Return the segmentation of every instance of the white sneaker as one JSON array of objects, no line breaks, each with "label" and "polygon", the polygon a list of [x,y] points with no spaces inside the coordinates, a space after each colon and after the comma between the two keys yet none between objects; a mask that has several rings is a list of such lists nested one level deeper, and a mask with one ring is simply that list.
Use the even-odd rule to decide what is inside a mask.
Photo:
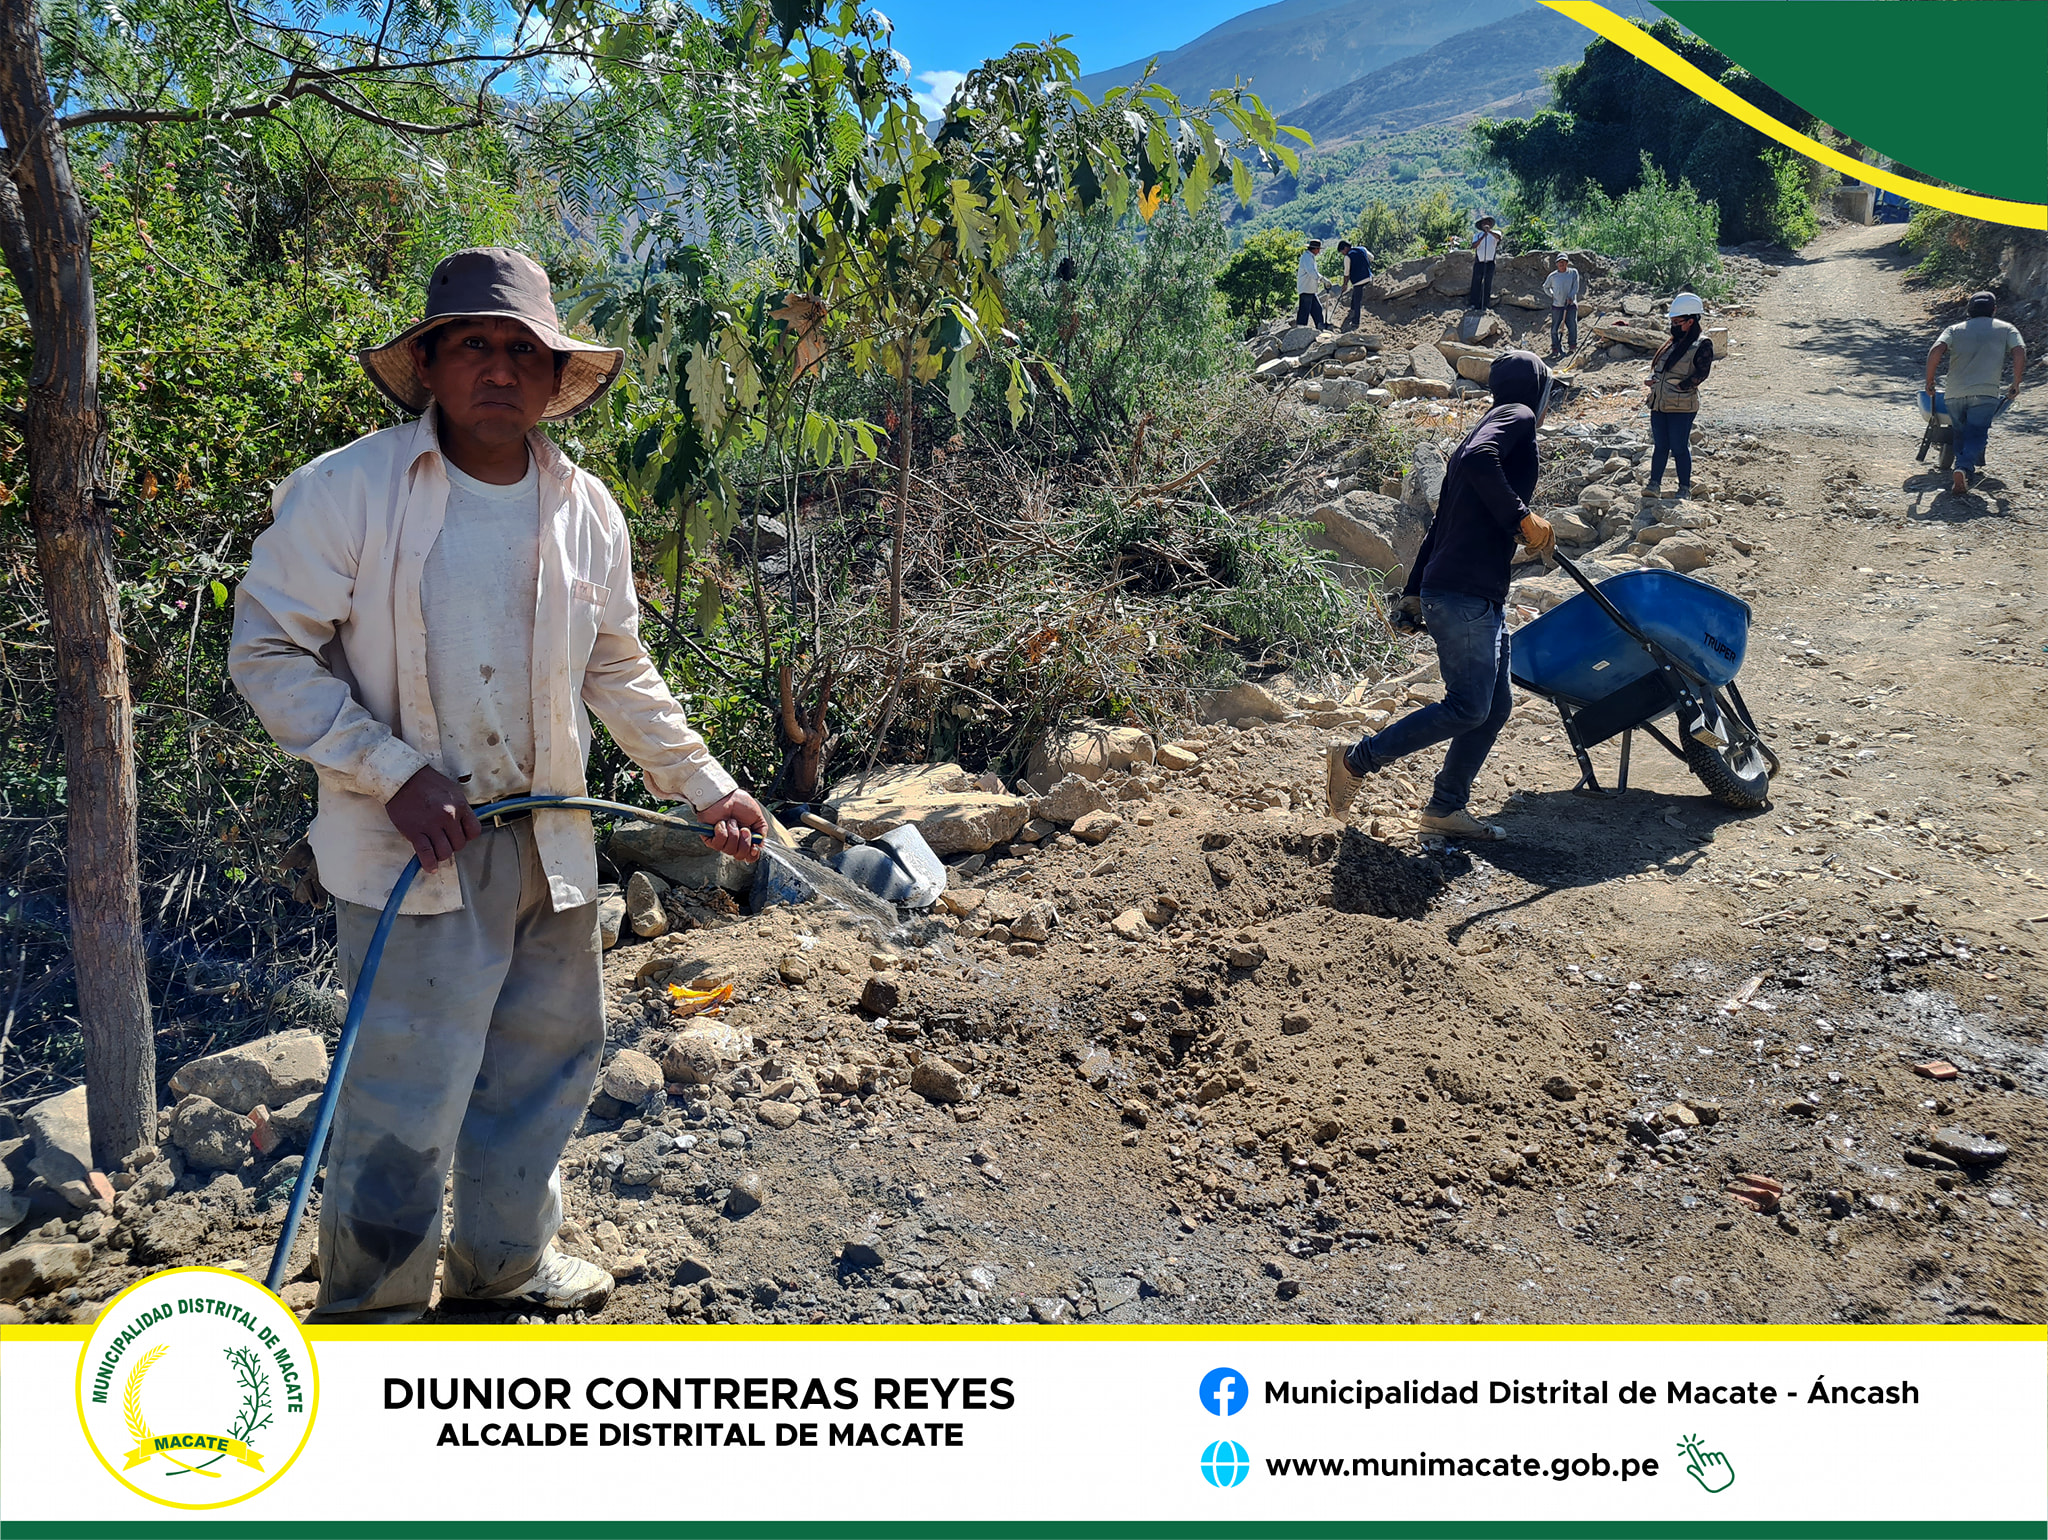
[{"label": "white sneaker", "polygon": [[1446,815],[1433,815],[1425,811],[1417,817],[1419,830],[1448,837],[1479,841],[1499,841],[1507,838],[1505,828],[1486,824],[1472,817],[1468,811],[1461,810]]},{"label": "white sneaker", "polygon": [[1345,758],[1349,745],[1342,743],[1331,743],[1326,750],[1326,799],[1329,816],[1340,819],[1345,817],[1362,784],[1363,778],[1350,770]]},{"label": "white sneaker", "polygon": [[601,1309],[616,1285],[612,1275],[596,1264],[568,1255],[550,1244],[545,1250],[535,1271],[520,1283],[503,1290],[493,1290],[480,1294],[443,1296],[455,1302],[515,1303],[556,1311]]}]

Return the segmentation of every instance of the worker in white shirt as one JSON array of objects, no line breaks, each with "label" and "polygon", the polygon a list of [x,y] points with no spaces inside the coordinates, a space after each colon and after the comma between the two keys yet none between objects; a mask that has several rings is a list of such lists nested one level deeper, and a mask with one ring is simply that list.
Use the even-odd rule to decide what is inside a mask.
[{"label": "worker in white shirt", "polygon": [[1568,333],[1570,351],[1576,352],[1578,298],[1581,287],[1581,273],[1571,265],[1567,254],[1560,252],[1554,258],[1553,270],[1545,279],[1543,288],[1551,303],[1551,357],[1560,354],[1560,333]]},{"label": "worker in white shirt", "polygon": [[1477,221],[1475,237],[1469,244],[1475,256],[1467,307],[1482,312],[1490,308],[1496,258],[1500,242],[1493,216],[1485,216]]},{"label": "worker in white shirt", "polygon": [[491,248],[450,255],[431,274],[423,320],[358,356],[378,388],[417,420],[365,436],[302,467],[281,483],[237,597],[229,673],[277,744],[318,770],[318,814],[309,833],[322,885],[336,898],[339,951],[351,990],[395,879],[414,855],[423,867],[392,927],[333,1123],[320,1213],[318,1321],[364,1324],[409,1323],[427,1311],[436,1281],[445,1187],[453,1171],[452,1227],[440,1265],[441,1298],[563,1310],[597,1308],[610,1296],[612,1275],[553,1244],[563,1216],[557,1162],[592,1093],[605,1041],[595,850],[587,812],[543,809],[480,825],[472,807],[520,793],[582,795],[594,711],[660,796],[693,804],[721,853],[752,860],[766,817],[694,733],[641,642],[628,530],[611,495],[536,428],[581,412],[617,378],[624,355],[561,332],[546,273],[523,253]]},{"label": "worker in white shirt", "polygon": [[1300,258],[1298,269],[1298,300],[1295,322],[1297,326],[1312,322],[1320,331],[1326,324],[1319,297],[1323,279],[1317,265],[1322,244],[1320,240],[1310,240]]}]

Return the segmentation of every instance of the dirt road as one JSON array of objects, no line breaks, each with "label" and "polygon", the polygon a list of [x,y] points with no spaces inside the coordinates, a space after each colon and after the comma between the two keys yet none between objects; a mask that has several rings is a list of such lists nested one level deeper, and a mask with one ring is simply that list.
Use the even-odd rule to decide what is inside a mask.
[{"label": "dirt road", "polygon": [[[1423,848],[1408,818],[1435,759],[1374,778],[1347,829],[1320,815],[1321,749],[1331,735],[1301,720],[1188,735],[1197,764],[1130,788],[1125,827],[1104,845],[1015,846],[969,880],[987,895],[983,912],[886,945],[827,914],[780,912],[612,953],[614,1045],[660,1053],[675,1029],[649,976],[733,977],[749,1063],[642,1113],[589,1123],[564,1163],[570,1241],[627,1279],[601,1319],[697,1321],[1433,1321],[1935,1321],[2048,1319],[2048,1059],[2040,929],[2048,926],[2048,619],[2038,585],[2048,471],[2035,396],[2000,421],[1986,490],[1956,500],[1911,456],[1920,432],[1911,397],[1934,325],[1904,281],[1893,228],[1832,231],[1773,280],[1708,387],[1697,474],[1719,556],[1703,574],[1749,598],[1756,613],[1742,682],[1785,761],[1768,811],[1742,815],[1713,804],[1683,767],[1645,746],[1626,797],[1586,800],[1549,706],[1520,706],[1477,791],[1512,838],[1472,850]],[[1567,411],[1545,485],[1612,452],[1611,486],[1642,477],[1644,428],[1626,388]],[[236,1177],[179,1196],[206,1219],[194,1259],[264,1261],[277,1221]],[[105,1234],[83,1310],[144,1269],[150,1214]],[[1051,927],[1042,945],[986,923],[1036,906]],[[1745,1174],[1783,1188],[1776,1214],[1728,1195]],[[857,1007],[872,977],[899,996],[887,1013]],[[941,1058],[958,1103],[918,1063]]]}]

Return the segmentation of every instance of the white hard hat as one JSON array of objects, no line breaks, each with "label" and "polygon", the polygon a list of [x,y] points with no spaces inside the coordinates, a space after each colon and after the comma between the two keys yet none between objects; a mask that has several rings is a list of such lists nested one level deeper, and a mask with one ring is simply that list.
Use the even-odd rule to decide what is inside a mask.
[{"label": "white hard hat", "polygon": [[1696,294],[1682,293],[1672,299],[1668,315],[1673,318],[1684,316],[1699,316],[1704,314],[1704,303]]}]

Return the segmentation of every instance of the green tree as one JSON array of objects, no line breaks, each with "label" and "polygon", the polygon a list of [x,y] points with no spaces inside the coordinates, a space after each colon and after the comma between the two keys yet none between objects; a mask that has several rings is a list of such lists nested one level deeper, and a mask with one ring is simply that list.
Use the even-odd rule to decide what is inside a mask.
[{"label": "green tree", "polygon": [[[1589,44],[1581,63],[1559,70],[1554,85],[1556,105],[1528,119],[1474,124],[1473,141],[1487,156],[1513,174],[1532,204],[1551,197],[1574,202],[1588,184],[1617,197],[1636,183],[1644,154],[1667,178],[1687,180],[1718,213],[1718,237],[1728,243],[1762,238],[1796,245],[1813,234],[1812,216],[1803,198],[1788,201],[1783,154],[1771,141],[1603,38]],[[1741,97],[1794,128],[1811,128],[1811,116],[1666,18],[1646,27],[1658,40]]]},{"label": "green tree", "polygon": [[1295,230],[1266,230],[1250,236],[1224,264],[1215,281],[1231,316],[1250,323],[1284,308],[1296,292],[1298,263],[1307,238]]},{"label": "green tree", "polygon": [[272,123],[314,142],[332,139],[336,123],[403,148],[414,162],[446,164],[433,148],[474,138],[556,182],[586,211],[594,189],[613,189],[609,218],[697,187],[700,216],[713,223],[752,219],[737,190],[720,180],[784,123],[762,86],[780,74],[760,12],[742,6],[722,31],[686,9],[629,15],[597,0],[568,0],[549,8],[395,0],[366,12],[343,0],[289,7],[184,1],[0,0],[0,126],[10,173],[0,180],[0,249],[19,296],[32,352],[25,409],[12,415],[27,454],[26,496],[54,650],[66,773],[68,903],[95,1164],[108,1169],[154,1136],[155,1066],[138,884],[137,796],[131,678],[115,571],[107,422],[101,398],[99,313],[90,258],[91,224],[72,160],[73,147],[117,155],[155,132],[187,131],[202,162],[240,165],[247,134]]}]

